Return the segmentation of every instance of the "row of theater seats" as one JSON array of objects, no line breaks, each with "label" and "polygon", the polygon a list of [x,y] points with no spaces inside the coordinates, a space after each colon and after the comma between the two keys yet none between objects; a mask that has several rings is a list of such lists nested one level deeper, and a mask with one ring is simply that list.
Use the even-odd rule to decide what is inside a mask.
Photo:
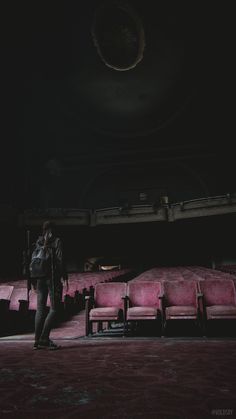
[{"label": "row of theater seats", "polygon": [[86,335],[93,335],[93,324],[97,322],[99,331],[103,330],[103,324],[108,325],[112,322],[122,322],[124,336],[131,328],[134,323],[153,320],[159,323],[161,334],[165,334],[167,323],[171,320],[193,320],[204,336],[207,332],[207,326],[211,320],[236,320],[236,304],[235,277],[205,268],[197,267],[180,267],[176,268],[154,268],[141,274],[126,284],[122,283],[106,284],[96,284],[94,297],[86,296]]},{"label": "row of theater seats", "polygon": [[[37,295],[35,291],[31,290],[28,296],[26,280],[17,279],[13,281],[6,280],[0,284],[0,336],[16,333],[25,332],[33,328],[35,314],[37,303]],[[69,274],[69,288],[63,287],[61,306],[59,321],[62,321],[77,313],[85,307],[85,296],[89,294],[93,295],[93,290],[95,285],[101,282],[106,283],[112,281],[124,281],[133,276],[130,269],[122,269],[121,270],[78,273]],[[50,301],[48,296],[47,307],[50,308]]]},{"label": "row of theater seats", "polygon": [[228,265],[221,265],[217,267],[218,270],[224,272],[230,273],[231,274],[236,275],[236,266],[235,264],[232,264]]},{"label": "row of theater seats", "polygon": [[231,279],[236,281],[236,277],[230,275],[230,273],[212,269],[204,267],[194,266],[187,266],[183,267],[179,266],[180,267],[167,267],[169,268],[163,267],[164,268],[156,267],[144,272],[135,278],[133,279],[136,281],[142,280],[147,281],[145,280],[158,281],[163,281],[168,279],[169,281],[174,280],[196,280],[201,281],[207,279]]}]

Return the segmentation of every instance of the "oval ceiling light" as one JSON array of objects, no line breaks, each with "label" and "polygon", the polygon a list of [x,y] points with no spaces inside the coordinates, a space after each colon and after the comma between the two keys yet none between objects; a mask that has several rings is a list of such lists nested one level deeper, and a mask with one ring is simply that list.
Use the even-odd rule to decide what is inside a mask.
[{"label": "oval ceiling light", "polygon": [[128,3],[117,0],[108,0],[98,7],[95,13],[92,28],[92,35],[95,46],[99,55],[104,63],[109,67],[118,71],[126,71],[133,68],[142,60],[145,43],[145,37],[142,23],[140,18],[136,12]]}]

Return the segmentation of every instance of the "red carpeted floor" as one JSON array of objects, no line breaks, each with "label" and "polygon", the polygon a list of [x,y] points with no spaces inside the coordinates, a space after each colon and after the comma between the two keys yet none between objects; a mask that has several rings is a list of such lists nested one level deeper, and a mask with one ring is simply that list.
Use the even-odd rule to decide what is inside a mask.
[{"label": "red carpeted floor", "polygon": [[48,418],[129,419],[147,418],[152,419],[202,419],[226,416],[232,418],[236,417],[236,339],[207,339],[141,338],[85,338],[58,340],[63,348],[58,351],[32,351],[32,341],[11,339],[0,340],[0,362],[1,366],[0,381],[0,418]]}]

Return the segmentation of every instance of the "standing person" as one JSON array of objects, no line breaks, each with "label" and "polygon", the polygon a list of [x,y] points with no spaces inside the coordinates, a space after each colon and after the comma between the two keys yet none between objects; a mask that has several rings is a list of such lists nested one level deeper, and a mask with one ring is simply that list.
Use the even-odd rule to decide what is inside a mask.
[{"label": "standing person", "polygon": [[[30,266],[30,272],[31,278],[36,280],[37,300],[37,306],[35,320],[35,342],[33,348],[36,349],[41,349],[45,348],[54,350],[61,348],[49,338],[51,330],[54,324],[60,306],[62,294],[62,280],[67,282],[68,278],[65,269],[64,262],[64,258],[61,239],[55,235],[55,227],[53,223],[49,221],[45,221],[42,227],[42,234],[38,238],[32,256]],[[46,316],[47,306],[46,308],[48,293],[50,298],[50,310]]]}]

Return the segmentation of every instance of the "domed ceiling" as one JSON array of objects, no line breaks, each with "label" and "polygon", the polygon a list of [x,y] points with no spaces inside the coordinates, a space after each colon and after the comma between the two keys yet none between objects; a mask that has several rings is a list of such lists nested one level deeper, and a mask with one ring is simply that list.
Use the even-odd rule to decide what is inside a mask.
[{"label": "domed ceiling", "polygon": [[[4,105],[3,127],[5,142],[2,165],[3,173],[9,172],[9,160],[11,164],[12,187],[3,184],[3,195],[12,200],[14,189],[18,200],[26,201],[25,195],[39,197],[38,188],[57,182],[59,198],[64,184],[64,205],[81,205],[78,195],[90,195],[90,189],[85,185],[96,185],[97,179],[103,179],[103,173],[107,174],[107,187],[110,191],[114,183],[111,178],[112,168],[116,168],[125,185],[126,167],[135,174],[137,169],[146,179],[147,188],[152,177],[152,187],[164,188],[170,184],[171,193],[176,196],[177,189],[164,179],[183,178],[182,173],[186,173],[183,196],[189,183],[188,196],[195,196],[192,185],[198,179],[199,188],[209,194],[218,194],[234,191],[234,156],[231,145],[234,141],[234,129],[230,101],[232,89],[233,67],[230,62],[233,49],[233,42],[226,32],[227,23],[222,21],[222,10],[189,2],[185,4],[135,0],[91,0],[89,1],[67,2],[38,7],[33,1],[29,7],[20,3],[13,12],[9,5],[9,19],[4,28],[4,44],[2,50],[2,98]],[[55,162],[53,175],[48,168],[50,161]],[[46,193],[51,196],[51,189]]]},{"label": "domed ceiling", "polygon": [[68,26],[66,30],[67,55],[66,60],[67,74],[66,85],[63,98],[67,111],[80,119],[88,120],[92,125],[93,129],[105,134],[130,137],[149,134],[165,124],[185,107],[191,98],[197,87],[197,79],[196,75],[198,64],[196,47],[192,33],[193,29],[182,13],[181,7],[164,7],[153,2],[129,1],[121,1],[111,0],[103,2],[96,2],[87,6],[82,6],[83,16],[83,22],[76,22],[76,16],[72,17],[74,24]]}]

